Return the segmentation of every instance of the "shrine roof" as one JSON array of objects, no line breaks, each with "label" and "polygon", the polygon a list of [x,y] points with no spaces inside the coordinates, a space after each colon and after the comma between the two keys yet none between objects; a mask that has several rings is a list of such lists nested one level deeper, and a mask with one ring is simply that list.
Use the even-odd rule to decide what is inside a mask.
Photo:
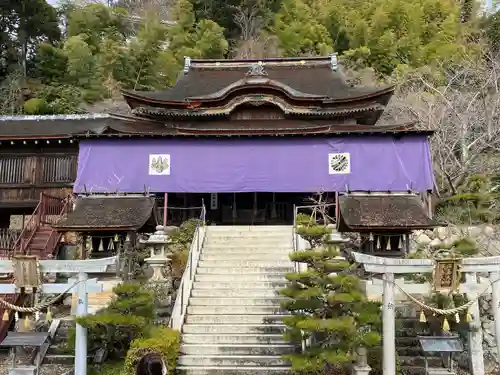
[{"label": "shrine roof", "polygon": [[118,127],[123,124],[123,120],[118,119],[106,114],[84,114],[80,115],[51,115],[29,116],[0,116],[0,140],[31,139],[58,139],[71,138],[73,135],[87,132],[100,133],[104,132],[106,129]]},{"label": "shrine roof", "polygon": [[76,200],[73,212],[69,213],[67,218],[52,226],[57,230],[62,232],[69,231],[83,232],[86,231],[131,231],[154,230],[157,224],[156,207],[155,198],[147,196],[119,196],[115,195],[105,196],[80,196]]},{"label": "shrine roof", "polygon": [[418,133],[431,135],[433,131],[417,129],[414,123],[408,123],[391,125],[379,124],[374,126],[368,125],[340,125],[331,120],[282,119],[278,120],[232,120],[216,119],[209,121],[191,121],[171,120],[165,122],[130,116],[111,114],[89,114],[87,115],[26,116],[0,116],[0,140],[18,141],[44,139],[59,139],[117,137],[131,137],[216,136],[268,136],[337,135],[400,134]]},{"label": "shrine roof", "polygon": [[298,98],[304,100],[321,100],[327,102],[349,102],[372,97],[376,97],[393,92],[394,86],[372,87],[354,87],[348,84],[339,69],[336,55],[322,57],[284,58],[275,58],[256,60],[198,60],[186,58],[183,74],[172,88],[166,91],[151,92],[127,91],[122,92],[129,105],[133,108],[141,105],[137,101],[153,104],[169,104],[218,100],[224,97],[233,90],[239,88],[264,87],[272,87],[283,92],[292,98]]},{"label": "shrine roof", "polygon": [[388,229],[395,230],[403,230],[422,229],[434,227],[440,224],[433,221],[428,215],[419,196],[414,194],[376,193],[371,194],[367,193],[355,193],[344,195],[339,197],[339,217],[337,227],[340,232],[353,232],[365,230],[384,230]]}]

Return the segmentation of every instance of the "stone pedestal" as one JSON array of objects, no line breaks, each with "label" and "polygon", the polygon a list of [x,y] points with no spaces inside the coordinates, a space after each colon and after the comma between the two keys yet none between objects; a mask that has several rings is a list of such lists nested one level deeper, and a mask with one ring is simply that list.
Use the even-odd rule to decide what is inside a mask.
[{"label": "stone pedestal", "polygon": [[362,347],[361,347],[357,349],[356,354],[356,362],[354,366],[353,367],[352,375],[369,375],[371,368],[367,363],[367,355],[366,348]]},{"label": "stone pedestal", "polygon": [[355,365],[353,368],[352,375],[369,375],[371,370],[371,367],[367,365],[365,366],[361,366]]},{"label": "stone pedestal", "polygon": [[36,367],[34,366],[24,366],[22,367],[9,368],[8,370],[8,375],[36,375]]}]

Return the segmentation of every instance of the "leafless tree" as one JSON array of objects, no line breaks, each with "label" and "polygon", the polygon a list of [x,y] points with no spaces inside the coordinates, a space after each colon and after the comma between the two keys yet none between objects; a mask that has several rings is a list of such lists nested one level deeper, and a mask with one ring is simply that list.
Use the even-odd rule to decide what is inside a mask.
[{"label": "leafless tree", "polygon": [[437,179],[438,189],[447,194],[455,194],[468,177],[474,174],[488,174],[500,169],[500,59],[491,53],[486,53],[481,57],[467,56],[452,69],[443,70],[444,77],[438,80],[433,78],[431,72],[412,73],[399,87],[386,115],[393,121],[416,120],[421,128],[436,130],[431,140],[431,150]]},{"label": "leafless tree", "polygon": [[241,5],[232,7],[234,20],[235,24],[239,27],[241,36],[235,54],[235,58],[242,59],[255,59],[276,56],[277,51],[275,38],[272,37],[262,32],[265,25],[268,20],[264,17],[264,11],[268,5],[266,0],[249,0],[243,2]]}]

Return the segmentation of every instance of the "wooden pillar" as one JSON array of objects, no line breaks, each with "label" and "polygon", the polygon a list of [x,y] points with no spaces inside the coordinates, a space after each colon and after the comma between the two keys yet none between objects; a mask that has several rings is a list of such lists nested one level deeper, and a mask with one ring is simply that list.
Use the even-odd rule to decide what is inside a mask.
[{"label": "wooden pillar", "polygon": [[183,207],[184,205],[183,214],[183,222],[187,220],[187,211],[188,210],[184,209],[188,207],[188,200],[187,193],[184,193],[183,196]]},{"label": "wooden pillar", "polygon": [[410,234],[408,233],[407,232],[404,236],[404,249],[405,255],[408,255],[410,252]]},{"label": "wooden pillar", "polygon": [[253,197],[253,212],[254,222],[257,218],[258,214],[258,197],[257,192],[254,192]]},{"label": "wooden pillar", "polygon": [[82,242],[80,250],[80,254],[79,258],[83,260],[86,259],[87,259],[87,250],[86,248],[88,237],[87,233],[83,233],[81,234],[82,240]]},{"label": "wooden pillar", "polygon": [[233,222],[237,219],[237,215],[236,198],[236,193],[233,193],[233,199],[232,216]]},{"label": "wooden pillar", "polygon": [[276,193],[273,192],[272,195],[272,206],[271,215],[271,219],[277,219],[276,199]]}]

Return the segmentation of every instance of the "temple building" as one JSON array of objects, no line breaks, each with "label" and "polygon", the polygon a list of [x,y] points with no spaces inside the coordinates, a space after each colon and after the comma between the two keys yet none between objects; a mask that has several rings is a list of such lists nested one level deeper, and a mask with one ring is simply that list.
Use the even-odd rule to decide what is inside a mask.
[{"label": "temple building", "polygon": [[[0,126],[3,141],[0,148],[0,210],[4,219],[19,212],[30,212],[37,206],[39,193],[61,196],[69,194],[72,184],[75,195],[108,194],[142,194],[158,196],[157,207],[163,207],[167,197],[167,207],[200,207],[203,201],[207,208],[207,221],[213,224],[293,224],[295,205],[309,204],[308,197],[315,193],[323,193],[328,202],[337,204],[340,196],[358,201],[358,217],[365,219],[380,210],[383,202],[385,208],[396,207],[391,201],[397,200],[398,210],[419,209],[418,220],[400,222],[405,231],[432,225],[423,198],[433,189],[433,176],[428,139],[430,131],[417,130],[413,123],[385,124],[379,120],[393,93],[394,87],[354,87],[347,83],[335,55],[325,57],[281,58],[258,60],[197,60],[186,58],[183,71],[175,85],[165,92],[122,91],[131,111],[128,115],[109,114],[62,116],[30,116],[1,119]],[[345,217],[339,223],[344,231],[360,231],[347,218],[353,203],[337,205],[336,216]],[[185,210],[168,210],[168,221],[177,224],[195,214]],[[358,193],[385,195],[385,199],[353,198]],[[39,167],[30,159],[39,154]],[[385,218],[397,213],[386,213]]]},{"label": "temple building", "polygon": [[[322,199],[330,205],[339,231],[358,233],[360,251],[399,257],[408,250],[410,231],[434,226],[428,196],[434,185],[428,138],[433,132],[416,129],[413,123],[385,124],[379,120],[394,92],[394,87],[354,87],[346,82],[336,55],[326,57],[280,58],[257,60],[197,60],[186,58],[184,68],[176,84],[165,92],[122,91],[131,110],[129,114],[60,115],[54,116],[0,116],[0,257],[9,257],[13,254],[35,254],[42,259],[56,257],[65,243],[74,244],[70,233],[81,233],[86,247],[79,257],[107,255],[135,248],[138,236],[151,232],[164,216],[161,207],[167,207],[167,224],[177,225],[188,218],[199,216],[199,206],[206,205],[206,222],[213,225],[293,225],[295,218],[295,206],[309,205],[311,195],[321,193]],[[0,323],[0,337],[4,334],[10,322]]]},{"label": "temple building", "polygon": [[335,194],[352,191],[379,192],[428,192],[434,187],[428,140],[429,132],[414,129],[413,124],[382,124],[378,121],[393,93],[394,87],[360,88],[347,84],[334,56],[317,58],[250,60],[193,60],[186,58],[183,74],[172,89],[162,92],[123,91],[123,95],[132,110],[133,116],[110,120],[110,126],[99,132],[89,132],[79,139],[80,147],[77,176],[74,188],[75,194],[96,193],[137,193],[146,191],[161,195],[168,192],[168,204],[175,206],[200,206],[202,199],[207,203],[209,221],[219,224],[291,224],[293,220],[293,204],[303,204],[311,193],[324,192],[330,201],[335,201]]}]

